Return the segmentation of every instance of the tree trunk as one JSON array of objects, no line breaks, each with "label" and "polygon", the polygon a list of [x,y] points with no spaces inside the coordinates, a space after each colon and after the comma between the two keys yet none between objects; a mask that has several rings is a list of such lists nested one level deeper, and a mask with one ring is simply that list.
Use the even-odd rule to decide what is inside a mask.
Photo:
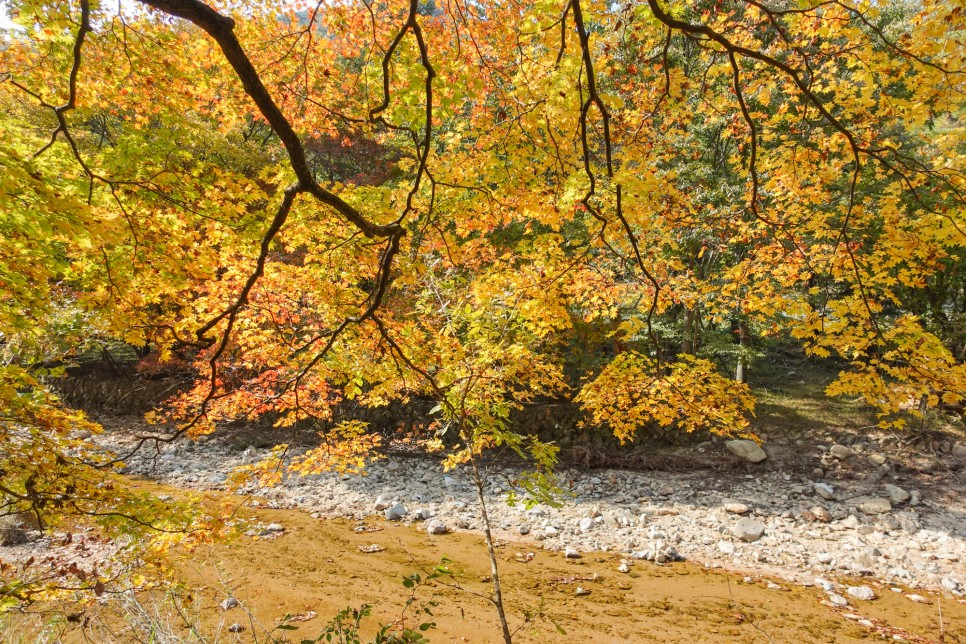
[{"label": "tree trunk", "polygon": [[746,382],[748,367],[746,350],[748,346],[748,330],[744,321],[739,321],[737,328],[738,343],[739,345],[738,358],[735,376],[735,380],[742,383]]},{"label": "tree trunk", "polygon": [[693,309],[685,304],[683,316],[683,336],[681,352],[688,355],[694,355],[694,348]]},{"label": "tree trunk", "polygon": [[512,644],[512,637],[508,625],[504,608],[497,560],[495,554],[484,492],[484,484],[476,458],[473,457],[472,464],[475,484],[477,488],[479,502],[481,510],[485,540],[491,565],[491,572],[494,595],[493,601],[498,613],[505,644]]}]

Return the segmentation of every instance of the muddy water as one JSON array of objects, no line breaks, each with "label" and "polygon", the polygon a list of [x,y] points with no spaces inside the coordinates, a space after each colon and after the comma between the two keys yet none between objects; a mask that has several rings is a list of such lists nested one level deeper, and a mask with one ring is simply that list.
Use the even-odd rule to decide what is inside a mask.
[{"label": "muddy water", "polygon": [[[841,610],[825,605],[822,590],[781,584],[781,590],[768,587],[769,579],[746,581],[741,575],[707,570],[689,563],[664,566],[635,561],[627,575],[617,571],[621,556],[606,552],[573,560],[524,544],[508,543],[498,549],[508,610],[516,642],[833,642],[894,640],[894,635],[920,641],[966,642],[966,607],[951,598],[930,595],[931,605],[917,604],[885,587],[872,584],[880,598],[870,602],[854,601],[852,608]],[[209,626],[221,624],[223,641],[264,641],[264,634],[287,615],[313,616],[288,635],[294,641],[317,636],[327,620],[342,608],[368,603],[374,606],[371,624],[392,622],[404,615],[413,625],[412,608],[405,610],[409,592],[402,584],[403,576],[433,568],[443,556],[453,561],[449,568],[463,572],[446,584],[458,583],[462,590],[436,582],[417,589],[415,606],[428,599],[439,602],[433,610],[436,628],[427,633],[433,642],[502,642],[494,608],[485,600],[491,587],[484,580],[490,568],[481,536],[465,533],[431,536],[417,528],[374,518],[365,524],[375,531],[357,533],[358,524],[343,520],[316,520],[299,511],[256,510],[251,520],[284,525],[285,531],[272,538],[240,537],[236,542],[199,549],[178,565],[201,608],[197,616]],[[243,606],[224,613],[217,607],[229,591]],[[237,637],[224,631],[234,621],[247,626]],[[359,547],[374,544],[385,550],[364,554]],[[854,616],[872,621],[872,626],[860,624]],[[577,586],[591,592],[577,597]]]}]

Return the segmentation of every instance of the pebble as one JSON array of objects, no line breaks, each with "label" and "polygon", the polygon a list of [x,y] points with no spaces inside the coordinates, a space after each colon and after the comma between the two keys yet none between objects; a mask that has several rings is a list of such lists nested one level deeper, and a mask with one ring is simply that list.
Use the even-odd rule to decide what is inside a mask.
[{"label": "pebble", "polygon": [[746,504],[738,502],[726,502],[723,506],[726,512],[739,515],[743,515],[748,513],[750,509]]},{"label": "pebble", "polygon": [[830,455],[839,460],[845,460],[849,458],[853,455],[851,450],[847,447],[842,445],[837,444],[832,446],[829,450]]},{"label": "pebble", "polygon": [[825,507],[821,506],[813,506],[809,510],[814,518],[818,521],[824,523],[828,523],[832,520],[832,516],[830,512]]},{"label": "pebble", "polygon": [[931,601],[926,597],[922,595],[918,594],[906,594],[905,597],[910,600],[917,603],[924,604],[931,604]]},{"label": "pebble", "polygon": [[866,514],[870,515],[887,513],[892,510],[892,506],[890,500],[885,498],[874,498],[859,504],[859,510]]},{"label": "pebble", "polygon": [[426,525],[426,533],[433,535],[442,535],[448,533],[448,527],[443,521],[436,519],[429,521]]},{"label": "pebble", "polygon": [[591,594],[591,591],[583,588],[583,587],[578,586],[575,591],[575,595],[578,596],[586,596]]},{"label": "pebble", "polygon": [[736,551],[736,547],[734,543],[727,541],[718,541],[718,549],[725,554],[730,555],[734,555]]},{"label": "pebble", "polygon": [[220,606],[223,611],[227,611],[240,605],[237,599],[233,597],[228,597],[220,603]]},{"label": "pebble", "polygon": [[568,545],[565,549],[565,555],[564,555],[566,559],[576,559],[583,558],[579,551],[575,548]]},{"label": "pebble", "polygon": [[886,484],[884,487],[888,496],[890,501],[894,504],[900,504],[909,500],[911,496],[909,492],[897,486],[890,484]]},{"label": "pebble", "polygon": [[234,623],[228,627],[228,631],[232,633],[240,633],[244,631],[245,627],[238,623]]},{"label": "pebble", "polygon": [[394,521],[402,519],[408,512],[407,508],[402,503],[398,503],[385,510],[385,518],[390,521]]},{"label": "pebble", "polygon": [[834,489],[831,485],[824,483],[815,483],[813,487],[816,494],[817,494],[824,499],[828,500],[832,500],[835,498]]},{"label": "pebble", "polygon": [[580,520],[578,526],[580,531],[584,533],[591,531],[595,525],[594,519],[589,517],[585,517]]},{"label": "pebble", "polygon": [[847,588],[847,593],[852,597],[866,601],[870,601],[876,598],[874,591],[869,586],[856,586]]},{"label": "pebble", "polygon": [[848,600],[844,597],[838,594],[829,592],[828,597],[829,601],[835,606],[840,607],[845,607],[849,605]]},{"label": "pebble", "polygon": [[737,538],[749,543],[757,541],[763,534],[765,530],[765,526],[754,519],[748,518],[744,518],[739,520],[732,530],[732,534]]}]

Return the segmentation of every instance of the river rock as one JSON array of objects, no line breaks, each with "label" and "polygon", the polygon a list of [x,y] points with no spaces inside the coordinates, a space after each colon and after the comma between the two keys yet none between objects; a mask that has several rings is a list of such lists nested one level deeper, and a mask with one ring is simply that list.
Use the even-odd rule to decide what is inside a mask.
[{"label": "river rock", "polygon": [[882,514],[890,512],[892,508],[890,500],[885,498],[874,498],[859,504],[859,510],[866,514],[872,515],[877,514]]},{"label": "river rock", "polygon": [[448,529],[446,525],[443,521],[436,519],[429,521],[426,525],[426,533],[434,535],[442,535],[447,533]]},{"label": "river rock", "polygon": [[727,541],[721,540],[718,544],[718,549],[723,553],[729,555],[734,555],[736,551],[736,547],[734,543]]},{"label": "river rock", "polygon": [[233,597],[228,597],[220,603],[220,606],[223,611],[227,611],[240,605],[237,599]]},{"label": "river rock", "polygon": [[737,456],[748,462],[757,463],[765,460],[767,456],[766,452],[754,441],[745,439],[729,440],[725,445],[727,449]]},{"label": "river rock", "polygon": [[837,444],[832,446],[829,450],[829,454],[835,458],[839,460],[846,460],[852,456],[852,451],[848,447],[841,445]]},{"label": "river rock", "polygon": [[830,500],[834,499],[834,489],[831,485],[824,483],[815,483],[813,487],[816,494],[826,500]]},{"label": "river rock", "polygon": [[818,521],[824,523],[828,523],[832,520],[832,516],[828,509],[822,506],[813,506],[809,510],[813,517]]},{"label": "river rock", "polygon": [[884,488],[891,502],[895,504],[901,504],[910,499],[910,493],[903,489],[895,485],[890,484],[886,484]]},{"label": "river rock", "polygon": [[887,458],[884,454],[874,453],[867,457],[870,463],[877,466],[881,466],[886,463]]},{"label": "river rock", "polygon": [[750,543],[758,540],[763,534],[765,529],[764,525],[753,519],[749,518],[743,518],[737,522],[731,533],[737,538]]},{"label": "river rock", "polygon": [[398,503],[385,510],[385,516],[387,520],[394,521],[402,519],[408,512],[407,508],[402,503]]},{"label": "river rock", "polygon": [[868,601],[874,600],[876,596],[873,590],[867,586],[859,586],[855,587],[849,587],[847,591],[849,595],[861,600]]},{"label": "river rock", "polygon": [[589,517],[585,517],[580,520],[578,526],[580,531],[585,533],[591,531],[594,527],[595,524],[593,519]]},{"label": "river rock", "polygon": [[844,597],[835,593],[828,593],[828,599],[834,606],[839,607],[844,607],[848,606],[848,600]]},{"label": "river rock", "polygon": [[743,515],[748,513],[750,509],[745,503],[733,502],[725,502],[723,506],[726,511],[730,513],[739,515]]},{"label": "river rock", "polygon": [[565,548],[565,553],[564,555],[566,559],[578,559],[583,557],[576,548],[569,546]]}]

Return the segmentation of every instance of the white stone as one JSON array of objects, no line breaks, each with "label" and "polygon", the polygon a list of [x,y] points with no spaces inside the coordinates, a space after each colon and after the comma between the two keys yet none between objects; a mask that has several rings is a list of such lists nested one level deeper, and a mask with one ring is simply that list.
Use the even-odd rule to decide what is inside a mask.
[{"label": "white stone", "polygon": [[890,512],[892,508],[890,500],[883,498],[874,498],[859,504],[859,510],[866,514],[882,514]]},{"label": "white stone", "polygon": [[841,445],[836,444],[829,449],[829,453],[835,458],[839,460],[845,460],[852,456],[852,451],[848,447]]},{"label": "white stone", "polygon": [[385,510],[385,516],[387,520],[393,521],[402,519],[408,512],[405,506],[401,503],[398,503]]},{"label": "white stone", "polygon": [[435,519],[428,522],[426,526],[426,530],[428,534],[439,535],[445,534],[449,531],[446,525],[442,520]]},{"label": "white stone", "polygon": [[816,493],[817,494],[824,499],[829,500],[834,499],[834,490],[832,486],[825,483],[815,483],[813,487]]},{"label": "white stone", "polygon": [[910,493],[900,487],[890,484],[886,484],[884,487],[891,502],[895,504],[901,504],[910,499]]},{"label": "white stone", "polygon": [[738,502],[726,502],[723,506],[726,511],[733,514],[743,515],[749,513],[749,508],[746,504]]},{"label": "white stone", "polygon": [[765,526],[754,519],[748,518],[743,518],[737,522],[731,533],[737,538],[750,543],[758,540],[763,534],[765,530]]},{"label": "white stone", "polygon": [[830,602],[834,605],[838,607],[844,607],[848,606],[848,600],[844,597],[835,593],[829,593],[828,596]]},{"label": "white stone", "polygon": [[875,599],[876,596],[873,590],[867,586],[859,586],[855,587],[849,587],[846,592],[851,596],[861,600],[869,601]]},{"label": "white stone", "polygon": [[725,445],[727,449],[737,456],[749,462],[756,463],[763,461],[767,458],[767,454],[756,442],[745,439],[727,441]]}]

